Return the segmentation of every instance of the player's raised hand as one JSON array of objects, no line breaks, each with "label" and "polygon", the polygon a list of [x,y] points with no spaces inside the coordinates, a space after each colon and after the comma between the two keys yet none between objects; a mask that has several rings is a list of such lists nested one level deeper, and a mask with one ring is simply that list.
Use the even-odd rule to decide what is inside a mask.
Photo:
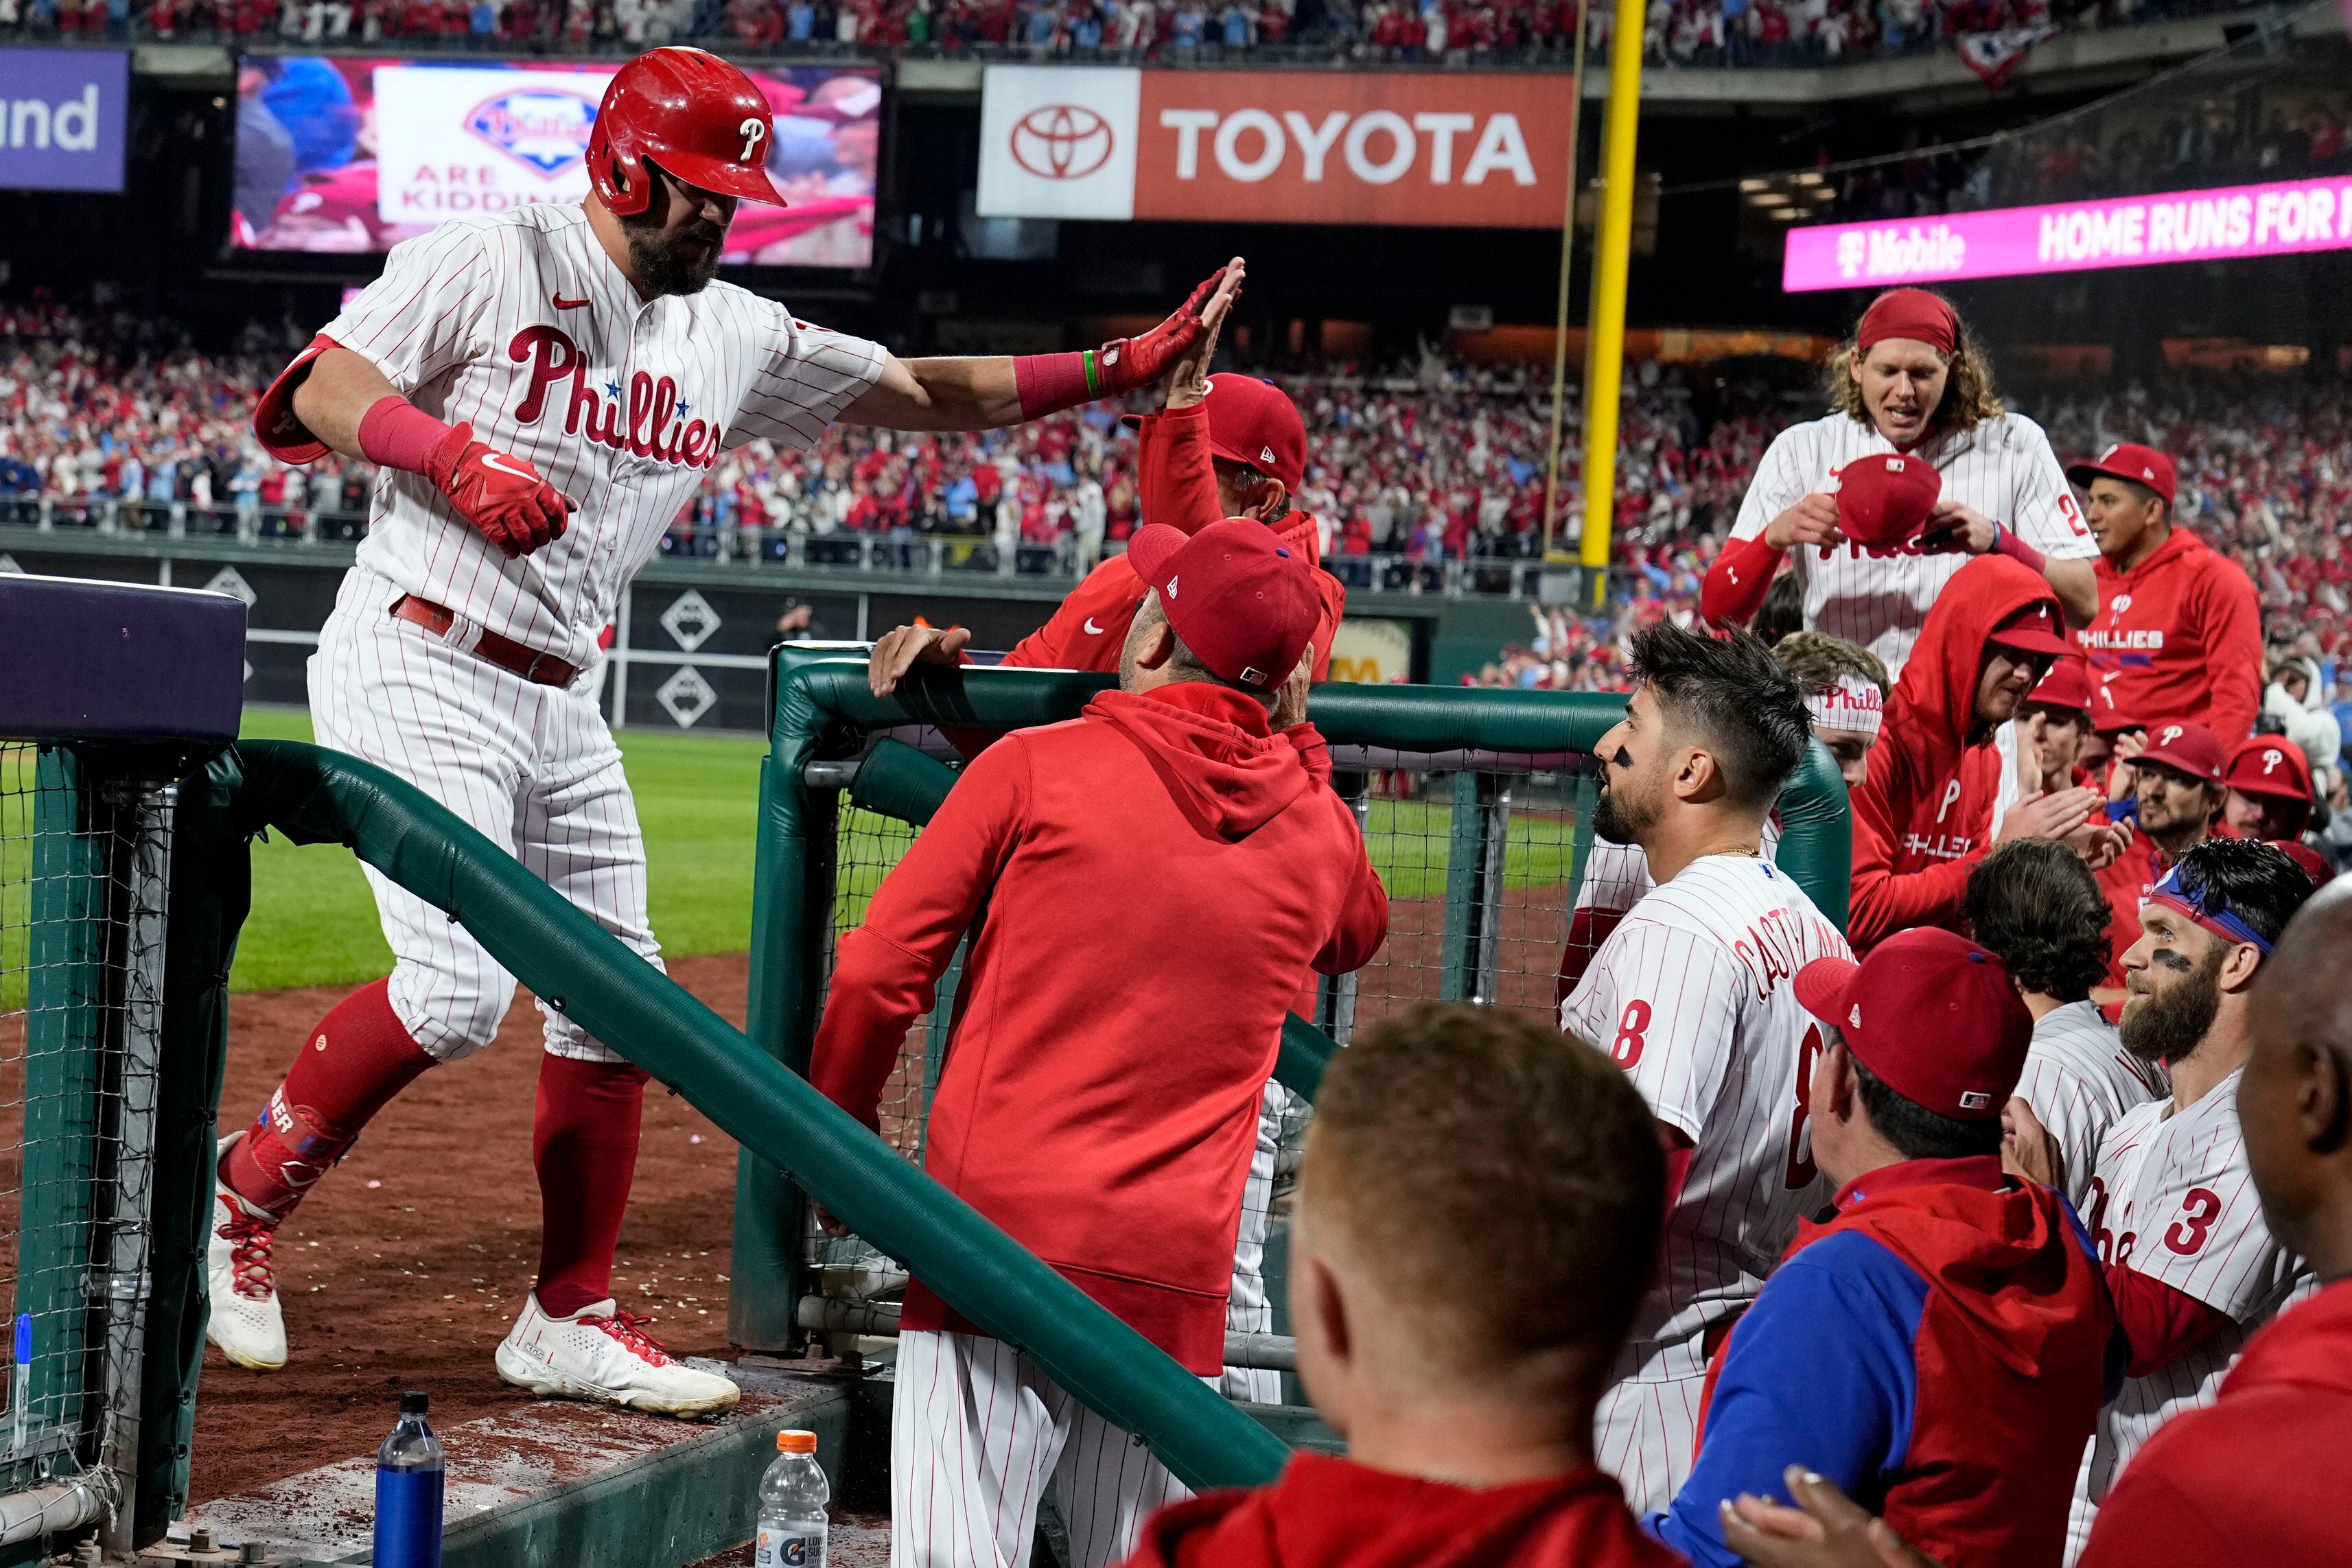
[{"label": "player's raised hand", "polygon": [[425,474],[467,522],[510,558],[530,554],[562,536],[574,506],[527,461],[498,451],[475,438],[469,423],[458,423],[427,457]]},{"label": "player's raised hand", "polygon": [[887,632],[875,645],[869,658],[869,687],[877,697],[891,695],[900,680],[917,663],[954,666],[971,640],[971,632],[963,627],[940,628],[922,626],[902,626]]},{"label": "player's raised hand", "polygon": [[1797,545],[1814,544],[1828,549],[1844,542],[1844,537],[1839,528],[1835,497],[1830,493],[1818,491],[1810,493],[1773,519],[1766,528],[1764,537],[1769,547],[1784,551]]},{"label": "player's raised hand", "polygon": [[1228,264],[1201,312],[1202,329],[1194,341],[1173,360],[1166,380],[1166,406],[1172,409],[1195,404],[1207,396],[1209,370],[1223,326],[1239,296],[1245,275],[1245,264],[1238,256]]},{"label": "player's raised hand", "polygon": [[1746,1494],[1720,1505],[1725,1542],[1759,1568],[1941,1568],[1935,1561],[1906,1543],[1885,1523],[1849,1500],[1834,1483],[1799,1466],[1790,1466],[1784,1479],[1796,1508]]},{"label": "player's raised hand", "polygon": [[2001,1113],[2003,1170],[2022,1179],[2055,1187],[2064,1180],[2063,1156],[2056,1139],[2039,1121],[2027,1099],[2013,1094]]},{"label": "player's raised hand", "polygon": [[1270,727],[1277,732],[1296,727],[1307,720],[1316,649],[1310,640],[1298,664],[1279,691],[1270,716]]},{"label": "player's raised hand", "polygon": [[2064,841],[2084,825],[2103,803],[2099,791],[2086,785],[2049,791],[2021,800],[2005,815],[1996,841],[2004,842],[2021,838],[2046,838]]},{"label": "player's raised hand", "polygon": [[1177,359],[1195,344],[1205,329],[1203,313],[1241,263],[1238,256],[1198,285],[1174,312],[1148,332],[1107,342],[1096,352],[1097,397],[1118,395],[1163,380]]}]

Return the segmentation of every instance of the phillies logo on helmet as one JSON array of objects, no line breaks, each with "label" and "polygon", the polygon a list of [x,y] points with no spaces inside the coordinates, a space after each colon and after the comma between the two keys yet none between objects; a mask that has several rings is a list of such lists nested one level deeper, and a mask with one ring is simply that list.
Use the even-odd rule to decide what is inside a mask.
[{"label": "phillies logo on helmet", "polygon": [[1075,180],[1093,173],[1109,162],[1116,142],[1110,123],[1092,109],[1074,104],[1051,104],[1034,109],[1013,124],[1009,148],[1015,162],[1029,173],[1048,180]]},{"label": "phillies logo on helmet", "polygon": [[581,94],[556,89],[530,89],[499,94],[476,106],[466,117],[465,129],[472,135],[550,180],[582,162],[586,153],[596,112],[595,103]]}]

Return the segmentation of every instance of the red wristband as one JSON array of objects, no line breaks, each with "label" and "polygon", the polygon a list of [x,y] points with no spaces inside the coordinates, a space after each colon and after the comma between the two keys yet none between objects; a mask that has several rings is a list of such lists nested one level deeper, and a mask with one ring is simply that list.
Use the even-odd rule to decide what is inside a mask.
[{"label": "red wristband", "polygon": [[2013,531],[1997,526],[1993,551],[2010,557],[2037,573],[2043,572],[2047,559]]},{"label": "red wristband", "polygon": [[1103,395],[1097,353],[1093,350],[1015,357],[1013,362],[1017,393],[1023,419],[1031,420],[1092,402]]},{"label": "red wristband", "polygon": [[363,456],[382,466],[424,475],[428,473],[428,457],[454,428],[416,408],[404,397],[388,394],[369,406],[356,432]]}]

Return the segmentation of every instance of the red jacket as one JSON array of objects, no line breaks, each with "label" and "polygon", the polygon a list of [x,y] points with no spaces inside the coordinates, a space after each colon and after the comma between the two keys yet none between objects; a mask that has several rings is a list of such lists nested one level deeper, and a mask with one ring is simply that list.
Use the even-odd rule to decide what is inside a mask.
[{"label": "red jacket", "polygon": [[[1328,754],[1309,725],[1272,735],[1264,710],[1243,694],[1196,683],[1096,697],[1077,720],[1008,734],[967,767],[943,805],[876,894],[861,926],[842,937],[810,1074],[821,1092],[869,1124],[910,1026],[928,1009],[960,939],[971,932],[945,1064],[929,1112],[923,1163],[929,1173],[1197,1375],[1219,1371],[1234,1242],[1264,1086],[1273,1070],[1283,1018],[1308,972],[1345,974],[1369,960],[1387,932],[1387,900],[1350,810],[1328,787]],[[904,1327],[971,1331],[918,1282],[908,1293]]]},{"label": "red jacket", "polygon": [[[1129,626],[1148,591],[1122,555],[1106,559],[1062,601],[1046,625],[1020,641],[1002,662],[1008,666],[1116,672]],[[1215,489],[1205,402],[1145,416],[1139,423],[1139,482],[1144,524],[1166,523],[1191,534],[1224,517]],[[1346,587],[1319,566],[1319,532],[1314,515],[1296,509],[1273,526],[1282,542],[1309,562],[1325,607],[1314,638],[1313,680],[1328,680],[1334,635],[1344,612]]]},{"label": "red jacket", "polygon": [[1617,1482],[1591,1468],[1557,1477],[1482,1490],[1390,1472],[1309,1452],[1299,1452],[1274,1485],[1254,1491],[1213,1491],[1162,1510],[1147,1523],[1142,1540],[1123,1568],[1674,1568],[1681,1560],[1644,1534],[1626,1507]]},{"label": "red jacket", "polygon": [[2057,597],[2039,575],[2007,557],[1987,554],[1956,573],[1929,612],[1886,707],[1881,737],[1870,752],[1865,784],[1853,795],[1853,842],[1849,939],[1858,955],[1895,931],[1924,925],[1960,928],[1967,876],[1990,849],[1991,810],[1997,796],[2001,761],[1990,728],[1971,739],[1977,686],[1990,630],[2003,618],[2039,599],[2057,607]]},{"label": "red jacket", "polygon": [[2342,1562],[2352,1539],[2352,1495],[2341,1483],[2344,1455],[2352,1452],[2352,1281],[2338,1281],[2281,1315],[2250,1341],[2210,1407],[2186,1413],[2165,1427],[2134,1457],[2103,1502],[2078,1568],[2190,1568],[2226,1563],[2298,1565]]},{"label": "red jacket", "polygon": [[2118,572],[2104,556],[2094,563],[2099,607],[2093,622],[2074,633],[2121,712],[2145,724],[2188,719],[2210,727],[2227,748],[2251,734],[2263,697],[2263,644],[2256,590],[2243,570],[2184,528],[2175,527],[2168,540],[2130,572]]}]

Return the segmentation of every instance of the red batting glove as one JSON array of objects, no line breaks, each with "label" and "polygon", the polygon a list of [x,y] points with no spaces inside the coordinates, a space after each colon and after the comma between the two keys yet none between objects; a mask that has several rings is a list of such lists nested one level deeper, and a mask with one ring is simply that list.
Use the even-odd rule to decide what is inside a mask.
[{"label": "red batting glove", "polygon": [[511,559],[532,553],[562,536],[572,504],[527,461],[497,451],[474,437],[469,423],[458,423],[434,446],[424,471],[468,523]]},{"label": "red batting glove", "polygon": [[1114,340],[1091,351],[1017,357],[1013,361],[1016,391],[1023,418],[1032,420],[1103,398],[1115,396],[1160,382],[1175,361],[1194,344],[1203,330],[1202,310],[1226,273],[1222,267],[1193,290],[1181,306],[1154,329],[1139,336]]}]

